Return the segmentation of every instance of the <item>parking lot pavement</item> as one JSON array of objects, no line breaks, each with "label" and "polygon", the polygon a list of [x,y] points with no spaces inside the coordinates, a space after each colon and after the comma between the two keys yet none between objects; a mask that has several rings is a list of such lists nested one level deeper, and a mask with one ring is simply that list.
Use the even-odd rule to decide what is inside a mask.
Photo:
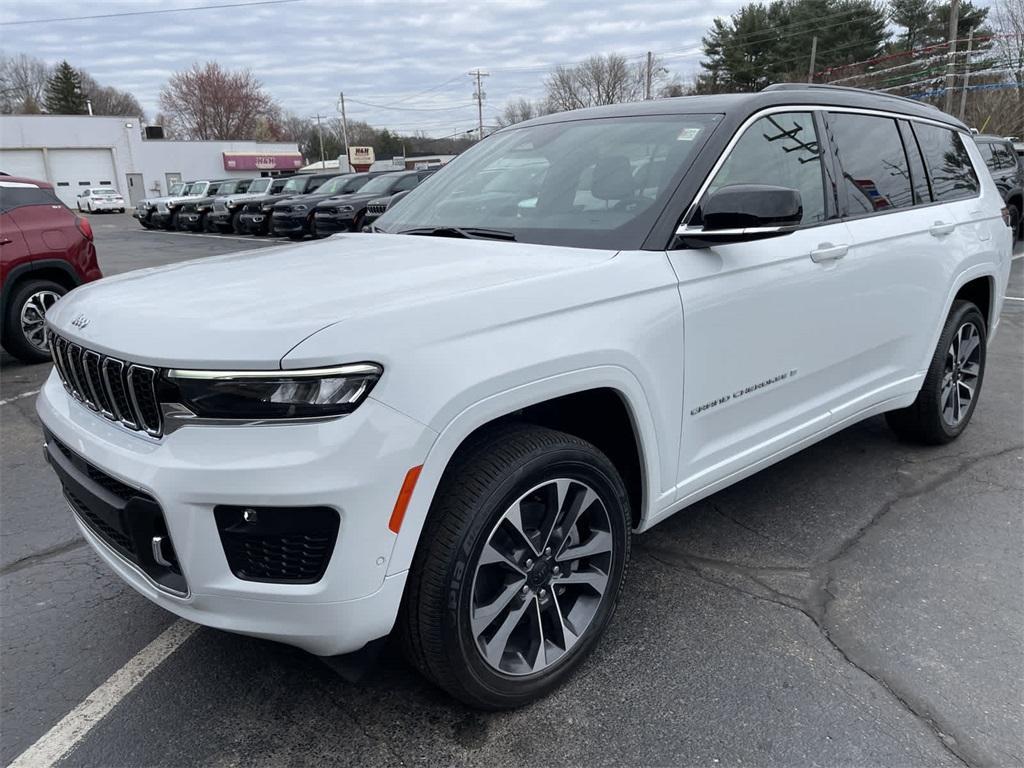
[{"label": "parking lot pavement", "polygon": [[[954,445],[927,449],[900,444],[877,418],[857,425],[700,503],[634,540],[634,559],[611,631],[574,679],[546,700],[514,713],[482,714],[468,710],[426,684],[389,649],[358,683],[347,682],[320,660],[288,647],[200,628],[126,695],[92,697],[113,707],[78,739],[68,738],[64,766],[511,764],[900,765],[1020,765],[1024,759],[1024,607],[1021,600],[1024,556],[1024,301],[1010,301],[992,347],[983,394],[970,428]],[[120,584],[79,538],[42,457],[32,398],[10,399],[39,385],[49,366],[23,367],[6,357],[0,362],[3,502],[0,518],[0,606],[3,612],[0,759],[5,765],[32,745],[171,625],[175,620]],[[106,272],[246,248],[246,242],[140,232],[101,219],[96,238]],[[1016,261],[1008,295],[1024,299],[1024,260]]]}]

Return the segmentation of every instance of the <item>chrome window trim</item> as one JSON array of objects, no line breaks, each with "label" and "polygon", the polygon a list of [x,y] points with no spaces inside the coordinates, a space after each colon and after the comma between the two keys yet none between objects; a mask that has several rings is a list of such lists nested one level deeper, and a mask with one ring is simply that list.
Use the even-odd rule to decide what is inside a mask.
[{"label": "chrome window trim", "polygon": [[[924,123],[962,134],[966,131],[939,120],[885,110],[856,107],[840,106],[793,104],[767,107],[754,113],[741,124],[705,178],[683,216],[675,234],[683,236],[702,233],[702,228],[689,227],[689,223],[712,182],[740,140],[754,123],[761,118],[773,114],[797,112],[826,113],[846,113],[871,115],[890,119]],[[844,216],[837,219],[805,225],[800,229],[829,225],[849,220],[856,217]],[[883,211],[859,215],[856,218],[902,212],[924,206],[912,206],[885,212]],[[929,205],[944,204],[960,201],[932,201]],[[980,187],[978,194],[960,199],[965,200],[974,199],[981,196]]]},{"label": "chrome window trim", "polygon": [[249,370],[211,370],[171,369],[164,372],[167,378],[178,379],[211,380],[278,378],[303,378],[353,375],[380,375],[383,370],[380,365],[369,363],[358,363],[323,368],[264,370],[259,371]]}]

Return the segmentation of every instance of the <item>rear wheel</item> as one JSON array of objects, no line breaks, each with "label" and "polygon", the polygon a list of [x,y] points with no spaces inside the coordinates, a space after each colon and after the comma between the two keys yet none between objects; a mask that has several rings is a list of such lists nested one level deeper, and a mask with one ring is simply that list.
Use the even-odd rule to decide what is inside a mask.
[{"label": "rear wheel", "polygon": [[44,319],[46,313],[68,290],[56,282],[45,280],[30,280],[15,288],[12,293],[3,320],[2,338],[4,348],[14,356],[26,363],[37,363],[49,360]]},{"label": "rear wheel", "polygon": [[592,445],[569,434],[527,425],[511,425],[477,437],[457,455],[437,490],[409,577],[399,628],[407,655],[423,674],[465,703],[485,709],[515,708],[548,693],[565,680],[594,647],[610,621],[618,598],[629,555],[630,512],[625,487],[611,462]]},{"label": "rear wheel", "polygon": [[171,212],[169,218],[167,222],[166,229],[170,231],[176,231],[178,228],[178,211],[176,210]]},{"label": "rear wheel", "polygon": [[928,444],[942,444],[954,440],[966,429],[977,403],[983,381],[986,359],[986,320],[976,305],[968,301],[955,301],[948,317],[921,389],[914,403],[907,408],[887,413],[886,418],[891,428],[902,438]]}]

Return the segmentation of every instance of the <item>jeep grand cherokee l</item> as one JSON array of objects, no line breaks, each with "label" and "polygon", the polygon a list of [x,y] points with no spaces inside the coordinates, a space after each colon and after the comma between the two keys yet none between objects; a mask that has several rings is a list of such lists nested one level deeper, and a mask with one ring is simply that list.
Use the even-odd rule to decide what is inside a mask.
[{"label": "jeep grand cherokee l", "polygon": [[[966,429],[981,393],[989,342],[997,330],[1012,257],[1008,212],[966,126],[932,107],[895,97],[834,87],[791,86],[744,94],[663,99],[549,115],[500,130],[455,159],[376,222],[377,230],[118,276],[74,291],[47,314],[56,365],[37,401],[47,449],[83,535],[113,570],[148,599],[193,622],[292,644],[321,655],[349,652],[396,630],[412,662],[431,680],[475,707],[514,707],[552,690],[592,650],[611,619],[629,557],[630,539],[696,501],[862,419],[884,412],[899,436],[929,443],[952,441]],[[538,177],[473,195],[479,177],[522,166],[547,169]]]}]

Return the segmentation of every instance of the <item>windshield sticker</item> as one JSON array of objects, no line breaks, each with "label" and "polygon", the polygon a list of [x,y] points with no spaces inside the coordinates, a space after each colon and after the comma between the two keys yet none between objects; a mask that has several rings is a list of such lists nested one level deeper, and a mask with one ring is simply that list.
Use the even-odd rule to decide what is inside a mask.
[{"label": "windshield sticker", "polygon": [[677,137],[677,141],[694,141],[700,133],[702,129],[700,128],[686,128],[681,131]]}]

